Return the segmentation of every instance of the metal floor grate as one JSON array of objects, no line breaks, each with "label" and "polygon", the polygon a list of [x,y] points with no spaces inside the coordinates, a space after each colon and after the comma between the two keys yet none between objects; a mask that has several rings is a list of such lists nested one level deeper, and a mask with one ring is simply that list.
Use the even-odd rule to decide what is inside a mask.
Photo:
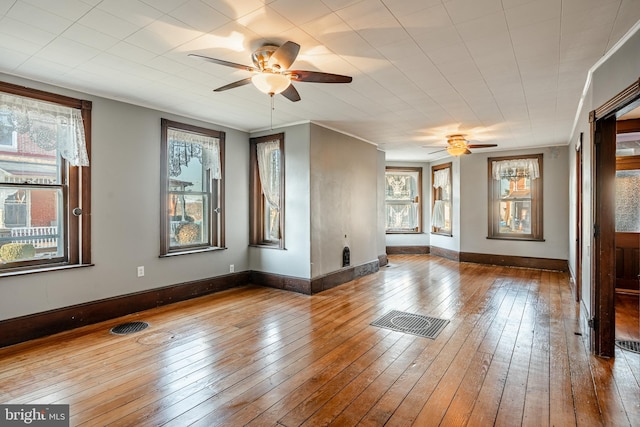
[{"label": "metal floor grate", "polygon": [[393,310],[382,317],[371,323],[371,325],[428,338],[435,339],[449,322],[449,320],[442,319]]},{"label": "metal floor grate", "polygon": [[140,321],[130,322],[118,325],[112,328],[111,328],[110,332],[117,335],[125,335],[130,334],[141,331],[147,328],[149,325],[148,323]]},{"label": "metal floor grate", "polygon": [[616,340],[616,346],[617,346],[623,350],[624,350],[640,354],[640,341],[634,341]]}]

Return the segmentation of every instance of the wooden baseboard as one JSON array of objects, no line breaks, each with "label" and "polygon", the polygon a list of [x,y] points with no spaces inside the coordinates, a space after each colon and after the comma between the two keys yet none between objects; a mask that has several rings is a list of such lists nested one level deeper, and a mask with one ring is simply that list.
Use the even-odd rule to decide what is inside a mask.
[{"label": "wooden baseboard", "polygon": [[382,255],[379,255],[378,257],[379,267],[383,267],[387,265],[388,263],[388,258],[386,253]]},{"label": "wooden baseboard", "polygon": [[356,279],[363,276],[377,272],[380,269],[379,260],[375,260],[370,262],[356,266],[344,268],[338,271],[330,273],[326,275],[315,278],[311,280],[311,290],[312,294],[318,293],[327,290]]},{"label": "wooden baseboard", "polygon": [[515,267],[530,268],[548,270],[561,271],[565,272],[568,271],[568,260],[542,258],[486,254],[461,252],[459,256],[459,261],[495,265]]},{"label": "wooden baseboard", "polygon": [[432,246],[430,248],[430,254],[437,256],[438,256],[449,259],[455,261],[460,261],[460,252],[448,249]]},{"label": "wooden baseboard", "polygon": [[391,255],[406,254],[430,254],[430,246],[386,246],[386,253]]},{"label": "wooden baseboard", "polygon": [[257,285],[262,286],[285,290],[292,291],[309,295],[311,294],[311,280],[288,276],[270,273],[254,271],[250,271],[250,283]]},{"label": "wooden baseboard", "polygon": [[0,348],[18,343],[115,318],[145,310],[205,295],[243,285],[249,283],[249,271],[232,274],[174,285],[90,302],[0,321]]}]

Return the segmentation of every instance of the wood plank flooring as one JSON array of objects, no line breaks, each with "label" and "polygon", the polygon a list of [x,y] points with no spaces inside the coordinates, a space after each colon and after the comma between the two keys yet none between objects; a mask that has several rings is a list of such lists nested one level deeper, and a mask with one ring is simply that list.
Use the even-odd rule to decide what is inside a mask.
[{"label": "wood plank flooring", "polygon": [[[247,286],[0,349],[0,403],[70,403],[72,426],[244,426],[433,426],[601,426],[640,426],[640,355],[616,349],[615,359],[599,359],[588,354],[587,331],[580,330],[579,313],[565,273],[459,263],[428,255],[390,255],[390,265],[375,273],[311,297],[279,290]],[[449,323],[434,340],[369,325],[391,309],[449,319]],[[110,327],[129,320],[145,320],[151,327],[133,335],[117,336],[109,333]]]}]

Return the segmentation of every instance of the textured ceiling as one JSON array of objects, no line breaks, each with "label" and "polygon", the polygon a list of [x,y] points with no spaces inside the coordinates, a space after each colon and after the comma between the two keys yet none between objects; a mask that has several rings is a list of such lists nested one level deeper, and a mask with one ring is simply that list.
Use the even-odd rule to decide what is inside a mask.
[{"label": "textured ceiling", "polygon": [[[430,155],[449,133],[464,132],[473,142],[498,143],[498,150],[567,144],[588,70],[640,20],[640,0],[161,0],[0,0],[0,71],[93,94],[146,106],[249,131],[307,121],[312,121],[379,145],[389,160],[429,161],[447,154]],[[354,76],[351,84],[295,83],[302,100],[294,104],[279,95],[272,113],[269,97],[250,85],[215,94],[212,89],[249,76],[248,72],[188,58],[191,52],[249,65],[252,51],[266,42],[281,44],[289,39],[301,45],[300,55],[292,67]]]}]

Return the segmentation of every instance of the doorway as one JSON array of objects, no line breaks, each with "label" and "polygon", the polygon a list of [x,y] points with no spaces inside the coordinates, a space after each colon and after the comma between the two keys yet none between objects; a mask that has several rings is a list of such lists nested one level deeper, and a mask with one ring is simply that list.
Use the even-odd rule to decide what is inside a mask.
[{"label": "doorway", "polygon": [[640,230],[640,107],[618,118],[616,126],[617,131],[616,144],[616,180],[615,184],[616,198],[616,234],[616,285],[615,305],[616,343],[623,341],[640,342],[640,336]]},{"label": "doorway", "polygon": [[640,106],[640,81],[637,81],[596,110],[590,113],[592,149],[593,203],[593,235],[591,275],[591,312],[590,327],[591,349],[594,354],[605,357],[613,357],[615,353],[616,323],[615,301],[616,297],[616,219],[615,215],[616,201],[615,193],[616,175],[616,155],[617,121]]}]

